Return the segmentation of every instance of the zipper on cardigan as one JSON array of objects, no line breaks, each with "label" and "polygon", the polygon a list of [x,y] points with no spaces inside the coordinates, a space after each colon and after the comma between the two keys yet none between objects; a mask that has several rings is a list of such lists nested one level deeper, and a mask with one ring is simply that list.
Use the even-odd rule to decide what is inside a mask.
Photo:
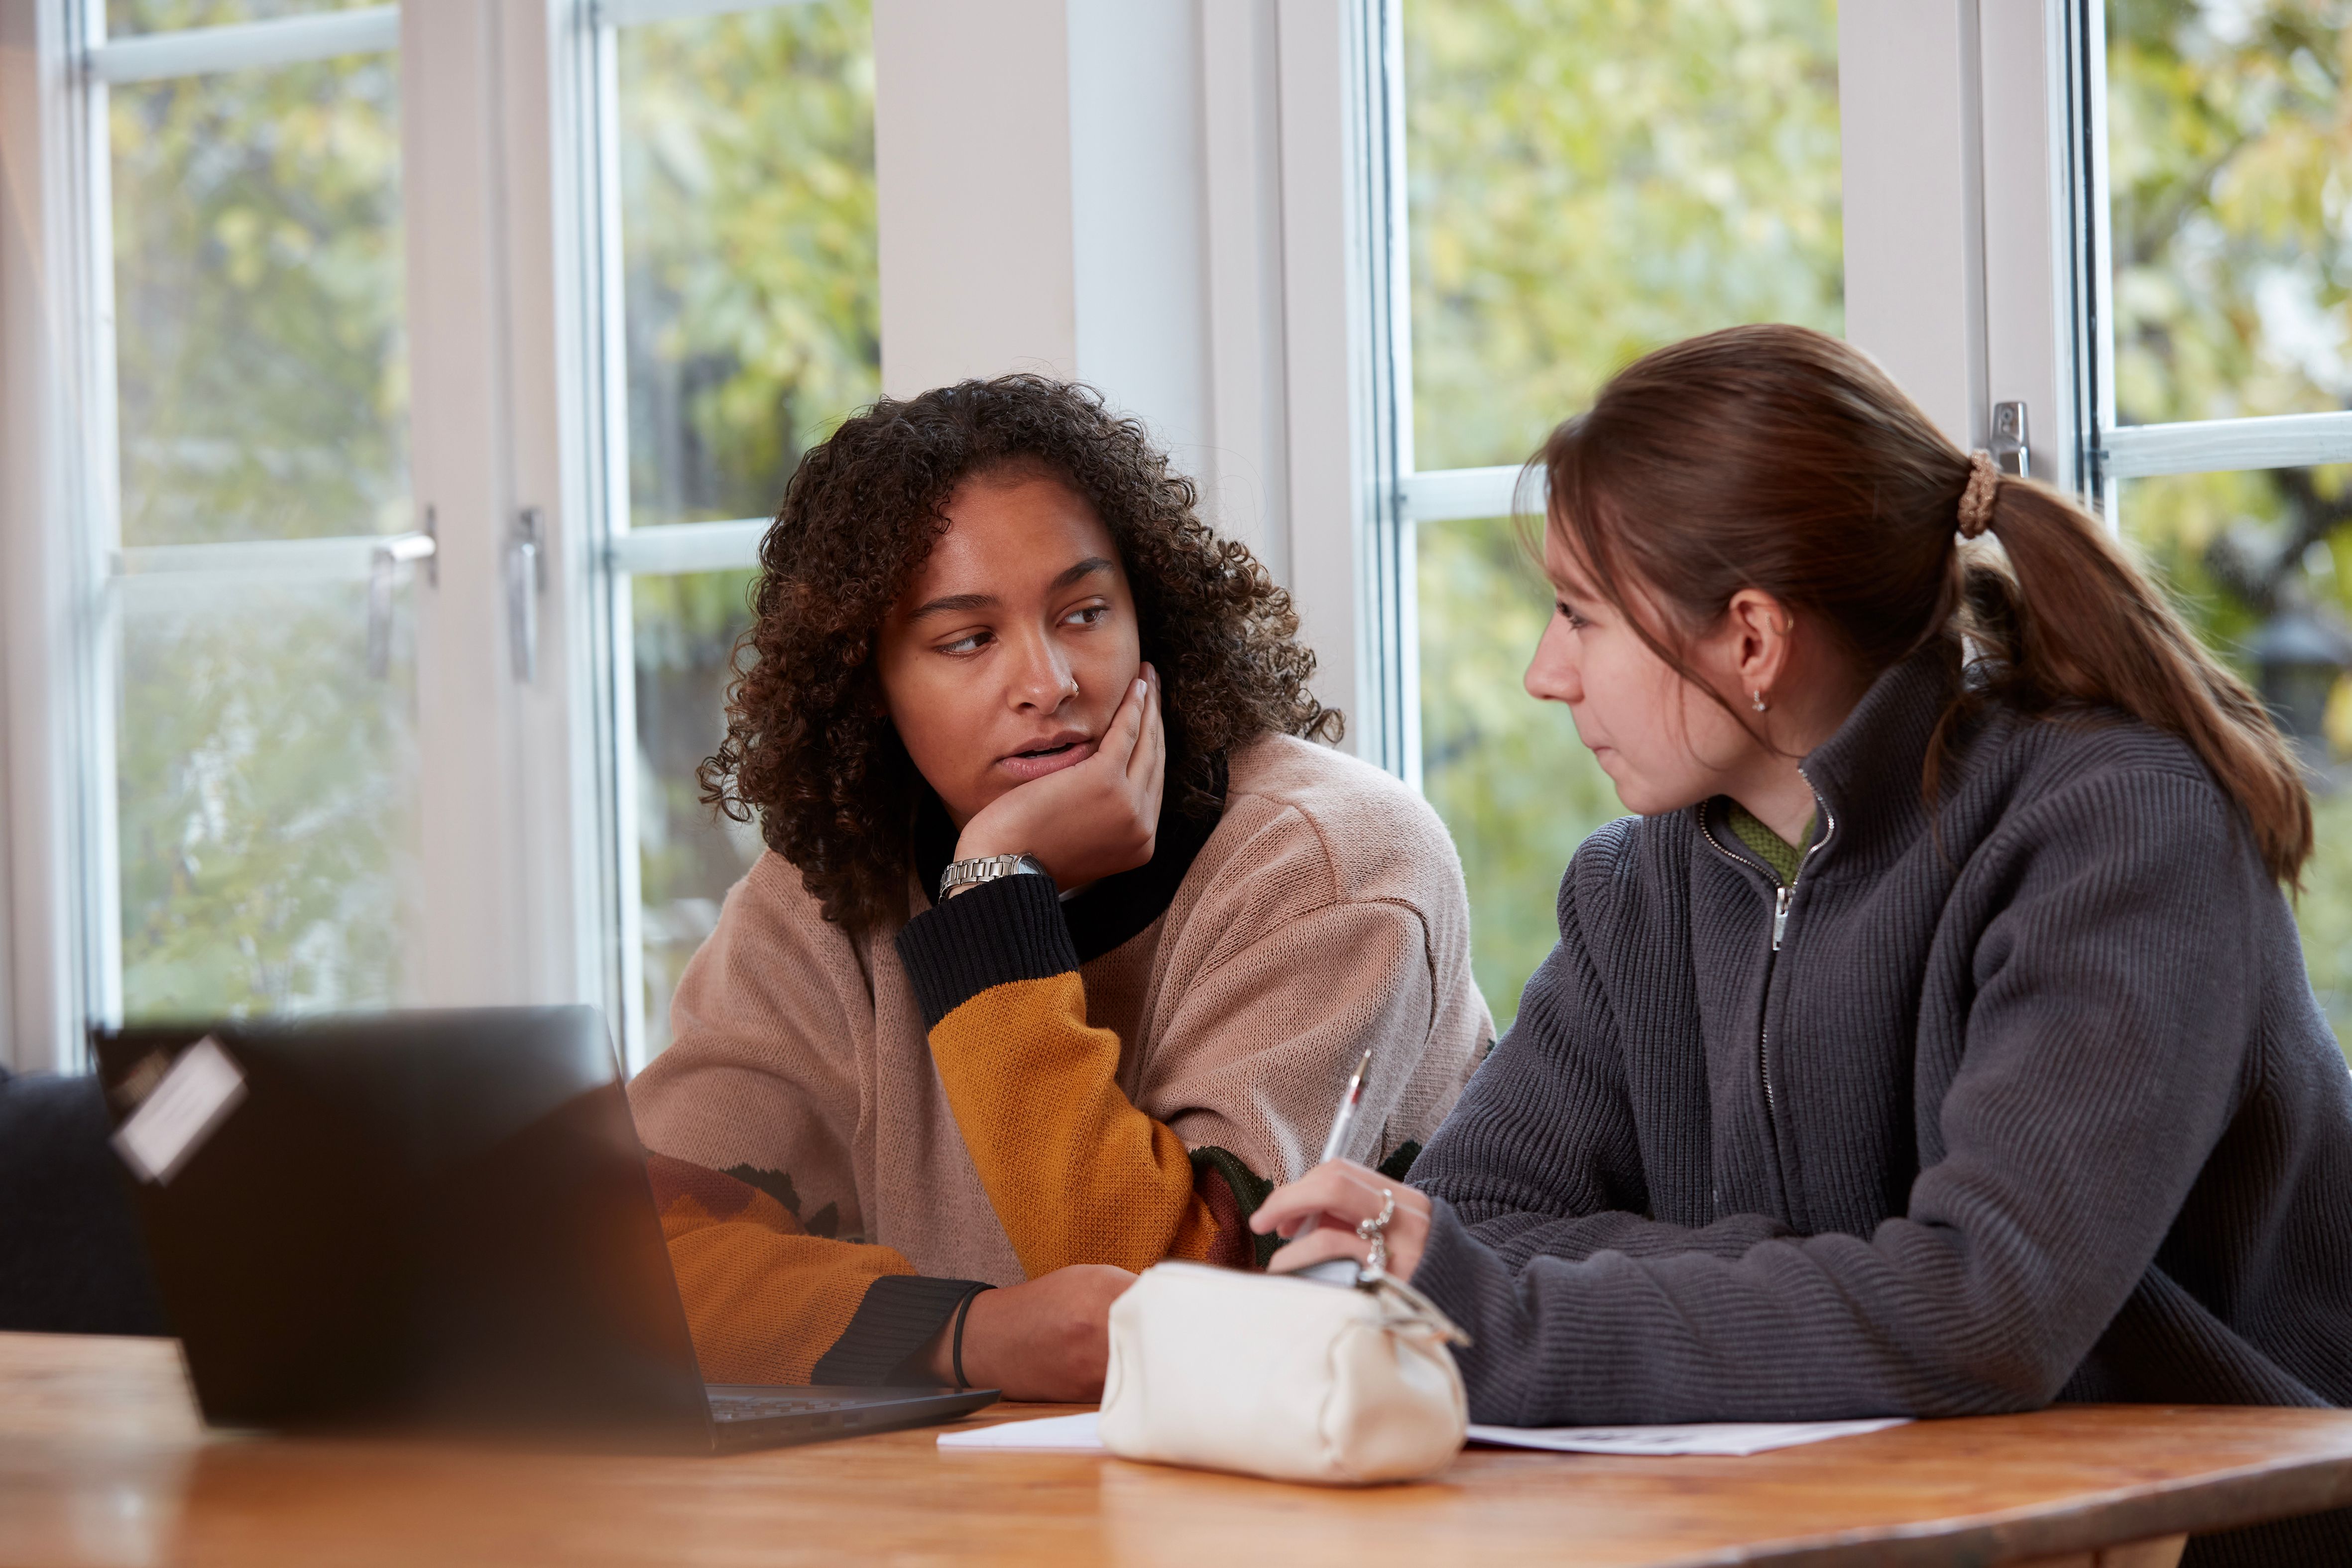
[{"label": "zipper on cardigan", "polygon": [[[1777,1142],[1777,1100],[1769,1069],[1769,1027],[1760,1022],[1757,1058],[1760,1087],[1767,1103],[1768,1123]],[[1774,894],[1775,912],[1770,954],[1779,952],[1786,917],[1787,901],[1792,891],[1792,884],[1782,884]],[[1722,857],[1744,866],[1750,864],[1725,847],[1716,837],[1706,819],[1706,806],[1700,806],[1697,818],[1702,835]],[[1769,957],[1765,979],[1765,1014],[1769,1016],[1769,994],[1772,960]]]},{"label": "zipper on cardigan", "polygon": [[[1795,889],[1812,857],[1824,847],[1836,830],[1836,819],[1817,790],[1812,790],[1822,822],[1822,831],[1800,859],[1797,875],[1785,883],[1778,883],[1772,897],[1773,909],[1769,953],[1776,956],[1781,950]],[[1767,1103],[1768,1116],[1777,1140],[1777,1099],[1769,1068],[1769,1025],[1759,1021],[1758,1060],[1759,1081]],[[1718,854],[1741,865],[1750,864],[1727,850],[1716,837],[1706,820],[1704,805],[1696,816],[1703,836]],[[1765,980],[1764,1015],[1768,1018],[1772,963],[1769,956]],[[1810,779],[1799,769],[1811,790]]]}]

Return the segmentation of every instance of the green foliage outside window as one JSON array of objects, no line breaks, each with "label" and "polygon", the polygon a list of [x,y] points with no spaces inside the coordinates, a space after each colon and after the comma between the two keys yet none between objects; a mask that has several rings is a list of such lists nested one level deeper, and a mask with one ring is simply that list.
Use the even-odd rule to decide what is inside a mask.
[{"label": "green foliage outside window", "polygon": [[[1416,446],[1421,468],[1518,461],[1617,366],[1655,344],[1739,320],[1843,324],[1834,0],[1405,0]],[[395,61],[359,57],[115,89],[111,121],[125,542],[378,532],[408,526]],[[770,512],[800,452],[878,387],[870,16],[859,0],[630,28],[622,40],[621,132],[633,517],[637,526]],[[404,640],[388,682],[366,679],[356,590],[251,587],[159,612],[152,596],[122,600],[121,786],[125,997],[133,1014],[347,1005],[395,997],[413,880],[414,703]],[[2342,94],[2352,0],[2115,0],[2109,8],[2118,405],[2128,423],[2347,406],[2352,340],[2352,120]],[[1502,521],[1423,527],[1420,564],[1425,785],[1461,843],[1473,898],[1479,978],[1499,1019],[1551,942],[1552,891],[1577,841],[1620,809],[1566,717],[1518,690],[1549,599]],[[726,651],[744,616],[740,573],[636,584],[643,866],[651,1011],[754,844],[711,826],[686,781],[718,738]],[[2252,671],[2249,642],[2283,605],[2338,617],[2352,610],[2352,486],[2342,469],[2181,478],[2125,487],[2122,517],[2213,641]],[[2315,982],[2342,1032],[2352,1016],[2352,795],[2322,795],[2322,851],[2299,909]],[[313,8],[277,0],[112,0],[109,24],[126,33]],[[2309,746],[2323,767],[2352,756],[2352,686],[2341,687]]]},{"label": "green foliage outside window", "polygon": [[[618,60],[625,310],[629,374],[632,527],[772,514],[802,453],[879,391],[878,267],[876,251],[871,27],[867,0],[825,0],[730,16],[650,24],[621,32]],[[649,1052],[667,1044],[668,1000],[681,969],[715,921],[721,898],[761,849],[756,828],[716,822],[700,801],[694,768],[718,746],[733,642],[747,623],[748,571],[640,578],[633,584],[644,992]]]},{"label": "green foliage outside window", "polygon": [[382,1005],[399,1000],[405,966],[403,938],[416,913],[415,682],[408,620],[400,617],[386,679],[368,675],[363,589],[356,584],[204,584],[190,590],[150,580],[126,588],[118,750],[123,990],[127,1016],[184,1017]]},{"label": "green foliage outside window", "polygon": [[771,515],[802,452],[879,391],[879,329],[870,12],[866,0],[834,0],[625,28],[619,36],[619,113],[625,333],[629,365],[632,525]]},{"label": "green foliage outside window", "polygon": [[[1841,285],[1833,0],[1652,5],[1588,0],[1406,0],[1417,468],[1518,461],[1617,366],[1656,344],[1739,320],[1781,319],[1838,331]],[[2112,0],[2107,9],[2117,404],[2126,424],[2340,408],[2352,399],[2352,113],[2340,88],[2352,56],[2352,0]],[[1471,890],[1478,975],[1499,1018],[1552,941],[1551,893],[1572,847],[1617,805],[1566,720],[1516,691],[1542,622],[1544,590],[1500,522],[1426,525],[1419,531],[1425,788],[1461,843]],[[2335,629],[2352,607],[2352,468],[2142,480],[2122,488],[2121,520],[2212,645],[2256,679],[2256,637],[2282,612],[2309,612]],[[2352,794],[2337,787],[2352,757],[2352,681],[2341,681],[2302,742],[2315,768],[2320,847],[2297,909],[2315,984],[2341,1037],[2352,1039]]]},{"label": "green foliage outside window", "polygon": [[[2116,412],[2122,425],[2342,409],[2352,405],[2352,102],[2343,89],[2352,60],[2352,0],[2267,0],[2223,5],[2206,0],[2112,0],[2106,11]],[[2352,662],[2352,466],[2192,475],[2122,484],[2118,520],[2210,644],[2273,700],[2313,768],[2318,847],[2296,909],[2314,987],[2341,1038],[2352,1046],[2352,681],[2340,668]],[[2263,672],[2261,650],[2285,628],[2337,644],[2332,692],[2308,704],[2287,700],[2294,677]]]},{"label": "green foliage outside window", "polygon": [[[358,57],[119,87],[110,94],[122,538],[131,546],[393,532],[409,524],[396,60]],[[398,998],[415,892],[414,688],[404,619],[385,680],[368,676],[362,589],[348,583],[299,584],[209,576],[132,580],[113,599],[121,678],[116,721],[122,995],[130,1016],[198,1015],[381,1005]],[[172,27],[246,20],[246,5],[147,0],[116,6],[116,26]]]},{"label": "green foliage outside window", "polygon": [[1768,319],[1843,330],[1843,267],[1834,0],[1405,0],[1403,14],[1416,468],[1427,469],[1519,462],[1617,368],[1659,345],[1718,326]]},{"label": "green foliage outside window", "polygon": [[395,531],[408,527],[405,355],[396,61],[389,56],[360,57],[118,87],[110,96],[122,539],[129,546]]},{"label": "green foliage outside window", "polygon": [[[1843,267],[1834,0],[1404,0],[1416,468],[1522,462],[1553,425],[1585,405],[1612,371],[1655,346],[1726,324],[1769,319],[1843,330]],[[1460,846],[1471,900],[1475,973],[1498,1022],[1513,1017],[1524,982],[1555,942],[1554,896],[1576,845],[1623,809],[1562,709],[1527,697],[1518,682],[1549,612],[1549,593],[1502,520],[1421,526],[1419,568],[1423,788]]]}]

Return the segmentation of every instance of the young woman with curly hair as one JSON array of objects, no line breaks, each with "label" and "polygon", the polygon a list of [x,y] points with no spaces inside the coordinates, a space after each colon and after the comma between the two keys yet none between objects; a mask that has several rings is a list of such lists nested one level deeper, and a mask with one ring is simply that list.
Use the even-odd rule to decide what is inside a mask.
[{"label": "young woman with curly hair", "polygon": [[1080,387],[1020,374],[877,404],[806,455],[769,534],[724,742],[701,776],[715,806],[758,821],[769,850],[735,889],[676,994],[672,1044],[632,1090],[705,1373],[719,1382],[965,1381],[1033,1397],[1091,1397],[1102,1373],[1102,1311],[1135,1270],[1169,1256],[1252,1265],[1262,1250],[1245,1222],[1269,1186],[1304,1173],[1359,1058],[1373,1053],[1350,1155],[1400,1171],[1449,1109],[1492,1026],[1472,978],[1459,861],[1434,815],[1394,779],[1328,748],[1339,719],[1313,698],[1288,600],[1242,545],[1214,536],[1144,432]]}]

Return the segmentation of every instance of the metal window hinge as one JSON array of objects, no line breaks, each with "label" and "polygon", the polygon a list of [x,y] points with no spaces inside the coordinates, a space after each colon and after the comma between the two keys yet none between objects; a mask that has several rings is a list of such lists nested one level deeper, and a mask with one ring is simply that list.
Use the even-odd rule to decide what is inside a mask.
[{"label": "metal window hinge", "polygon": [[538,636],[537,603],[546,582],[544,517],[541,507],[526,507],[519,512],[509,542],[506,558],[506,576],[512,674],[517,682],[529,685],[535,680]]},{"label": "metal window hinge", "polygon": [[437,586],[437,517],[434,507],[426,506],[423,529],[388,537],[375,543],[371,561],[367,590],[367,656],[369,675],[377,679],[388,679],[390,669],[394,595],[398,570],[404,564],[421,562],[425,565],[428,584]]},{"label": "metal window hinge", "polygon": [[1994,404],[1990,452],[1997,466],[2003,473],[2021,478],[2027,477],[2030,470],[2030,449],[2027,404],[2021,401],[2006,401]]}]

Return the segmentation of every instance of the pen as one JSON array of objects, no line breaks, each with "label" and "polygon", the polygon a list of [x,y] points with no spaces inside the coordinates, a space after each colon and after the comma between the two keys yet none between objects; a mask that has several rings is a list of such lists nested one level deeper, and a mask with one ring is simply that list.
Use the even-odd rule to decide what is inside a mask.
[{"label": "pen", "polygon": [[[1318,1164],[1339,1157],[1359,1107],[1372,1053],[1369,1047],[1360,1060],[1344,1090]],[[1358,1283],[1362,1270],[1351,1258],[1330,1258],[1298,1270],[1296,1277],[1328,1284],[1351,1286]],[[1310,1224],[1288,1239],[1305,1234]]]},{"label": "pen", "polygon": [[1368,1047],[1352,1074],[1335,1115],[1318,1163],[1339,1157],[1348,1132],[1355,1117],[1361,1097],[1364,1080],[1371,1059],[1372,1050]]}]

